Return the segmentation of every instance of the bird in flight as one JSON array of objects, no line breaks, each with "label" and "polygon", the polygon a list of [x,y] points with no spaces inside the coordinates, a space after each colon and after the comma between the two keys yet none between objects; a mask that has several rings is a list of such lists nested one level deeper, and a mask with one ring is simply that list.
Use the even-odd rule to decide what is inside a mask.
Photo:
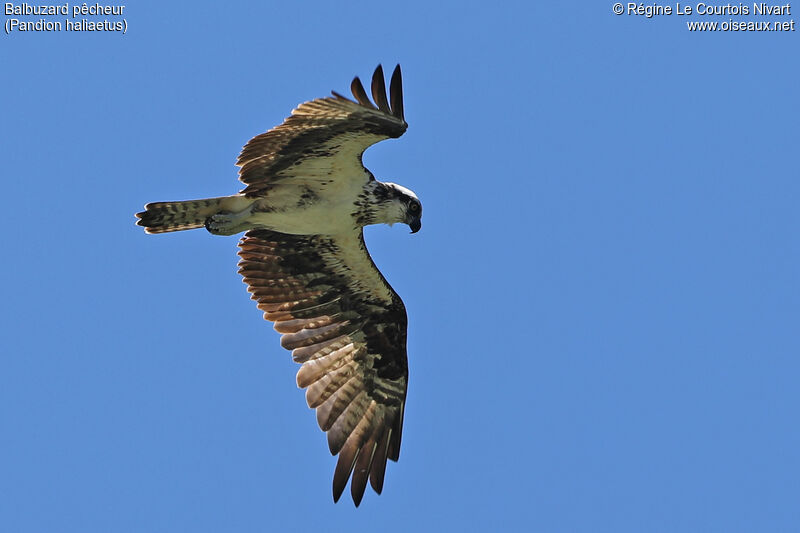
[{"label": "bird in flight", "polygon": [[382,491],[387,460],[399,458],[408,375],[406,346],[407,324],[406,307],[373,262],[363,240],[364,225],[406,223],[414,234],[421,229],[422,206],[414,192],[397,184],[379,181],[361,164],[364,150],[383,139],[400,137],[407,129],[403,109],[402,78],[399,64],[392,74],[388,99],[381,65],[373,73],[370,100],[358,76],[350,84],[355,102],[337,93],[301,104],[280,125],[249,140],[236,161],[244,187],[238,194],[208,199],[149,203],[136,217],[147,233],[161,233],[202,228],[215,235],[231,235],[246,231],[239,244],[239,272],[265,317],[281,335],[281,344],[301,366],[297,374],[297,385],[305,389],[308,406],[315,409],[320,428],[326,432],[330,451],[338,457],[333,478],[333,499],[337,502],[351,477],[351,494],[356,507],[360,504],[368,481],[379,495]]}]

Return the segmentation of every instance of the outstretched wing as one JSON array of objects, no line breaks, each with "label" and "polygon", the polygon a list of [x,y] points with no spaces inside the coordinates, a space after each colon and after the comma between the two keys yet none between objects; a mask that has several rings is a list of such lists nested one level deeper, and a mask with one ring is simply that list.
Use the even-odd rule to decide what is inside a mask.
[{"label": "outstretched wing", "polygon": [[275,329],[282,334],[281,345],[292,352],[293,359],[302,365],[297,375],[298,386],[305,388],[308,406],[316,409],[318,424],[326,432],[331,453],[339,456],[333,479],[333,497],[337,502],[352,473],[351,494],[357,506],[361,501],[368,478],[376,493],[382,490],[387,459],[398,461],[408,374],[406,350],[407,315],[403,303],[372,262],[364,243],[362,231],[346,236],[295,236],[264,230],[250,230],[240,242],[240,273],[266,319],[274,322]]},{"label": "outstretched wing", "polygon": [[390,84],[390,103],[387,99],[383,70],[379,64],[373,75],[371,90],[377,107],[369,99],[359,78],[354,78],[351,87],[356,103],[334,92],[332,97],[316,99],[299,105],[282,124],[250,140],[244,147],[237,161],[240,180],[248,186],[241,192],[248,196],[260,196],[268,190],[271,182],[282,179],[296,177],[326,181],[331,177],[367,181],[371,175],[363,168],[361,157],[366,148],[383,139],[400,137],[407,128],[403,113],[402,78],[399,64],[394,70]]}]

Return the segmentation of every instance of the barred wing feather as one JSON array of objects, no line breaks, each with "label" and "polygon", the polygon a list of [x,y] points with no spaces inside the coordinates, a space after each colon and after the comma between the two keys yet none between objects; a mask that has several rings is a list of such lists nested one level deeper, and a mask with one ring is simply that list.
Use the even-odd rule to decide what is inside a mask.
[{"label": "barred wing feather", "polygon": [[376,493],[382,490],[387,458],[396,461],[399,457],[407,379],[406,335],[407,319],[404,305],[374,265],[364,244],[362,232],[341,236],[295,236],[264,230],[250,230],[240,242],[240,273],[267,320],[273,321],[284,348],[291,350],[293,359],[302,365],[297,375],[298,386],[305,388],[308,406],[316,410],[319,427],[326,432],[331,453],[338,456],[333,482],[334,500],[338,501],[352,473],[351,492],[356,506],[361,502],[368,479]]},{"label": "barred wing feather", "polygon": [[332,97],[321,98],[300,104],[282,124],[250,140],[244,147],[237,161],[240,180],[248,186],[241,192],[248,196],[264,195],[275,180],[298,178],[306,180],[352,179],[366,182],[371,176],[361,163],[361,156],[368,147],[382,140],[401,136],[408,128],[403,116],[402,77],[399,65],[395,68],[390,84],[391,106],[387,99],[382,66],[377,66],[372,79],[372,94],[378,106],[371,103],[358,77],[354,78],[351,88],[356,101],[352,101],[334,92]]}]

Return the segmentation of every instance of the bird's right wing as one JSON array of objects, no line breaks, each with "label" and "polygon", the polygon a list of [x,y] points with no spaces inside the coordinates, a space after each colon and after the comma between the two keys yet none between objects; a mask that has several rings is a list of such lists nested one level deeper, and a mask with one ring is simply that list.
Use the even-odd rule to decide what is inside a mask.
[{"label": "bird's right wing", "polygon": [[332,179],[353,179],[365,182],[372,177],[361,164],[361,157],[366,148],[382,140],[401,136],[407,128],[403,111],[402,78],[399,64],[394,70],[390,84],[390,99],[387,99],[383,70],[379,64],[374,73],[371,87],[376,106],[370,101],[358,76],[353,81],[350,88],[357,101],[352,101],[334,92],[332,97],[321,98],[300,104],[282,124],[250,140],[244,147],[237,161],[241,181],[248,186],[241,192],[247,196],[260,196],[267,192],[275,180],[297,178],[325,181]]}]

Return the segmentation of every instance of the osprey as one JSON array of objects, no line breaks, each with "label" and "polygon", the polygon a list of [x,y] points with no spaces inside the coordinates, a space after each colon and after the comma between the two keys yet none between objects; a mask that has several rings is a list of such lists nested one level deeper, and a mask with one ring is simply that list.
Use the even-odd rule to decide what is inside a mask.
[{"label": "osprey", "polygon": [[400,137],[408,128],[404,118],[400,65],[392,73],[389,100],[380,64],[371,79],[372,104],[357,76],[350,86],[356,102],[337,93],[300,104],[282,124],[249,140],[237,159],[240,180],[247,186],[236,195],[198,200],[150,203],[136,217],[147,233],[161,233],[205,227],[211,234],[230,235],[246,231],[239,244],[239,271],[259,309],[281,335],[281,344],[301,366],[297,374],[297,386],[305,388],[308,406],[315,409],[320,428],[326,432],[331,453],[339,456],[333,478],[333,499],[337,502],[352,474],[351,495],[358,507],[368,482],[381,494],[387,460],[399,458],[408,374],[406,348],[407,315],[403,302],[375,266],[364,244],[363,227],[370,224],[406,223],[414,234],[421,228],[422,205],[416,195],[404,186],[378,181],[362,164],[362,154],[368,147],[384,139]]}]

